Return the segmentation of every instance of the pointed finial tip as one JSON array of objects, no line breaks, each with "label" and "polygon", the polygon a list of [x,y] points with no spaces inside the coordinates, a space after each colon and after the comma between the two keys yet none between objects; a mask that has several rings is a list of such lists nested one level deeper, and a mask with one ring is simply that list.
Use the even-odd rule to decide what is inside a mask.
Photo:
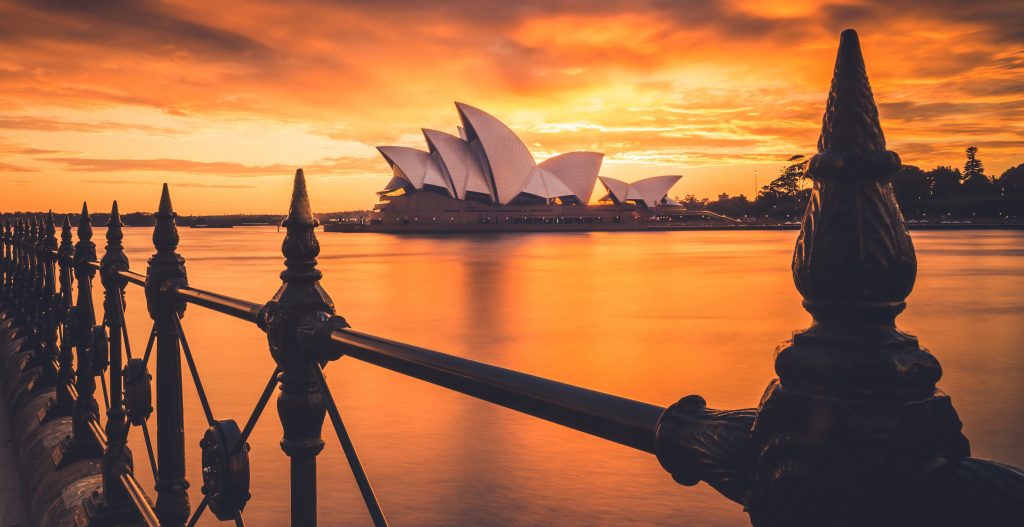
[{"label": "pointed finial tip", "polygon": [[82,210],[82,215],[84,216],[89,214],[88,209],[87,202],[83,201]]},{"label": "pointed finial tip", "polygon": [[294,225],[312,223],[313,219],[303,169],[298,167],[295,174],[292,196],[287,220]]},{"label": "pointed finial tip", "polygon": [[158,212],[165,213],[172,213],[173,209],[169,192],[169,187],[167,183],[163,183],[162,189]]},{"label": "pointed finial tip", "polygon": [[112,204],[111,213],[112,215],[117,214],[119,214],[118,204],[117,200],[113,200]]}]

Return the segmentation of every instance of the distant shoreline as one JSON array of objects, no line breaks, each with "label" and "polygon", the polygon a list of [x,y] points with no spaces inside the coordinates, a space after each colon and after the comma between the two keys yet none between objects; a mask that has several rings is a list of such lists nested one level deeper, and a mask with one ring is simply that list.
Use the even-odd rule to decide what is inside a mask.
[{"label": "distant shoreline", "polygon": [[[537,225],[533,226],[519,225],[512,226],[498,225],[481,225],[474,228],[454,228],[444,229],[426,225],[414,226],[391,226],[351,224],[332,224],[323,232],[399,234],[404,235],[442,235],[512,233],[554,233],[577,232],[657,232],[680,231],[779,231],[800,230],[800,224],[770,224],[714,225],[642,225],[614,228],[595,228],[583,225]],[[941,223],[937,224],[907,224],[908,230],[1008,230],[1015,231],[1024,230],[1024,224],[966,223]]]},{"label": "distant shoreline", "polygon": [[[952,223],[948,224],[938,223],[913,224],[909,223],[905,225],[910,230],[1024,230],[1024,224],[986,224]],[[684,226],[660,228],[651,226],[648,230],[800,230],[800,225],[716,225],[712,226]]]},{"label": "distant shoreline", "polygon": [[[757,231],[800,230],[800,224],[743,224],[739,225],[681,225],[665,226],[651,225],[633,229],[592,229],[596,232],[639,232],[662,231]],[[1015,231],[1024,230],[1024,223],[1003,224],[999,223],[906,223],[908,230],[1010,230]],[[588,232],[587,229],[561,229],[544,226],[548,228],[513,230],[477,230],[473,229],[436,231],[430,230],[419,231],[411,230],[400,232],[400,234],[433,233],[469,233],[492,232]],[[255,223],[240,223],[206,228],[248,227],[277,226],[272,223],[265,224]],[[362,229],[355,225],[350,226],[354,227],[341,232],[383,232],[372,229]],[[131,225],[125,224],[125,228],[152,228],[154,225]],[[179,227],[190,227],[187,225],[179,225]],[[395,231],[386,231],[391,234]],[[103,227],[103,222],[98,225]]]}]

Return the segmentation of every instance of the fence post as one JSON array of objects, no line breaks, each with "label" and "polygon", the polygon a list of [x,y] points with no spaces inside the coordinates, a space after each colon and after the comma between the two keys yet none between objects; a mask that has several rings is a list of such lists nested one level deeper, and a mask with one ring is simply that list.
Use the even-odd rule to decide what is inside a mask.
[{"label": "fence post", "polygon": [[58,365],[55,401],[47,413],[47,418],[71,414],[74,398],[71,393],[71,388],[74,378],[72,348],[75,337],[73,307],[73,284],[74,246],[72,242],[71,225],[69,216],[65,215],[61,228],[61,241],[57,251],[57,260],[60,289],[58,295],[59,306],[57,315],[61,328],[57,359]]},{"label": "fence post", "polygon": [[36,342],[37,330],[35,323],[37,315],[35,310],[36,262],[35,240],[36,236],[36,220],[35,216],[28,216],[24,234],[25,274],[25,288],[23,292],[23,317],[24,323],[23,334],[26,338],[26,344],[24,349],[34,350],[33,361],[38,356],[38,346]]},{"label": "fence post", "polygon": [[25,327],[23,331],[26,338],[26,344],[25,349],[29,349],[35,352],[30,362],[37,360],[38,356],[38,328],[36,323],[38,316],[36,308],[38,296],[36,291],[38,274],[36,245],[38,229],[38,224],[36,216],[29,216],[27,220],[25,235],[26,279],[23,299]]},{"label": "fence post", "polygon": [[278,399],[278,412],[283,428],[282,450],[290,457],[291,501],[291,526],[308,527],[317,525],[317,502],[316,457],[324,447],[321,433],[326,411],[323,399],[312,373],[312,365],[318,360],[315,348],[300,341],[298,333],[301,325],[322,312],[333,313],[333,301],[319,283],[322,273],[316,269],[316,259],[320,249],[314,230],[317,223],[311,212],[303,171],[296,171],[288,216],[284,222],[287,231],[282,246],[286,269],[280,274],[283,283],[264,310],[261,325],[267,332],[270,351],[280,369],[281,393]]},{"label": "fence post", "polygon": [[10,217],[5,214],[0,222],[0,244],[2,244],[2,262],[0,262],[0,291],[2,295],[5,309],[9,299],[8,294],[8,288],[10,261]]},{"label": "fence post", "polygon": [[155,509],[163,527],[183,526],[189,517],[190,507],[187,491],[189,483],[186,478],[183,421],[181,354],[176,319],[184,314],[185,303],[176,299],[174,292],[179,286],[187,284],[185,261],[176,251],[179,239],[168,187],[164,183],[152,238],[156,251],[148,262],[145,291],[148,310],[153,321],[156,338],[156,366],[158,469],[156,488],[158,493]]},{"label": "fence post", "polygon": [[12,292],[12,302],[14,306],[14,311],[20,322],[22,322],[22,308],[23,310],[22,298],[24,271],[23,267],[24,261],[23,255],[24,243],[24,218],[18,217],[14,221],[12,241],[13,255],[12,269],[13,269],[11,286]]},{"label": "fence post", "polygon": [[107,448],[103,457],[103,497],[108,507],[118,508],[128,504],[129,498],[119,477],[134,470],[131,452],[127,447],[128,425],[123,406],[122,377],[122,328],[124,323],[123,314],[125,305],[124,296],[127,281],[119,276],[117,272],[129,269],[129,262],[122,245],[123,233],[117,202],[114,200],[107,225],[105,253],[101,261],[101,279],[104,289],[104,316],[109,332],[109,373],[110,407],[108,411],[106,424]]},{"label": "fence post", "polygon": [[56,264],[58,244],[56,239],[55,220],[51,210],[46,217],[44,229],[44,238],[41,245],[43,264],[43,285],[41,295],[43,301],[41,351],[41,383],[47,386],[56,386],[57,380],[57,360],[58,356],[57,343],[57,315],[59,311],[58,298],[56,292]]},{"label": "fence post", "polygon": [[32,347],[36,352],[35,362],[41,363],[45,356],[42,339],[43,335],[43,324],[45,311],[43,307],[44,303],[43,293],[44,287],[44,262],[43,245],[44,229],[41,217],[33,216],[31,251],[33,268],[32,277],[32,285],[30,310],[32,315],[31,323],[32,333]]},{"label": "fence post", "polygon": [[95,398],[96,382],[94,374],[94,336],[95,312],[92,297],[92,280],[95,275],[95,269],[90,264],[96,260],[96,246],[92,241],[93,231],[87,205],[84,203],[77,230],[78,238],[74,253],[74,273],[78,284],[75,316],[72,322],[74,343],[77,353],[75,384],[77,395],[72,406],[72,435],[61,444],[62,462],[65,463],[86,457],[99,457],[102,452],[92,429],[93,423],[99,420],[99,408]]}]

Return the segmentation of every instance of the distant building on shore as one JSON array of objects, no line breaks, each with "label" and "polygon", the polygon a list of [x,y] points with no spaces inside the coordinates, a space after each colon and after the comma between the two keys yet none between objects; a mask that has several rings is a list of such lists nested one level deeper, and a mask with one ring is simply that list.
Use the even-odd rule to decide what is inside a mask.
[{"label": "distant building on shore", "polygon": [[[603,153],[582,151],[564,153],[538,163],[523,142],[510,128],[493,116],[475,107],[457,101],[456,106],[461,122],[458,136],[436,130],[422,129],[427,150],[401,146],[379,146],[378,150],[391,168],[392,177],[383,190],[379,191],[380,202],[367,220],[358,225],[328,225],[329,230],[421,231],[486,230],[611,230],[643,228],[653,224],[691,221],[696,215],[668,197],[669,190],[681,179],[680,175],[655,176],[630,183],[599,175]],[[606,191],[596,206],[589,203],[599,180]]]}]

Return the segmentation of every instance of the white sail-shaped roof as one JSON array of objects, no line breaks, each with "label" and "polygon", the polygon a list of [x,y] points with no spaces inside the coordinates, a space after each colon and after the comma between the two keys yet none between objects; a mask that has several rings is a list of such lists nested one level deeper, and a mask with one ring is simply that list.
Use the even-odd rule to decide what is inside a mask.
[{"label": "white sail-shaped roof", "polygon": [[451,181],[455,197],[465,200],[466,192],[476,192],[489,196],[493,199],[486,177],[477,157],[465,140],[447,133],[435,130],[423,129],[423,133],[430,149],[438,154],[444,169]]},{"label": "white sail-shaped roof", "polygon": [[450,196],[454,197],[455,195],[452,183],[439,165],[437,160],[433,156],[429,156],[430,161],[426,164],[424,174],[424,185],[431,185],[447,189]]},{"label": "white sail-shaped roof", "polygon": [[382,194],[390,192],[398,189],[404,187],[409,184],[408,180],[400,176],[394,175],[388,183],[383,190],[379,191],[378,194]]},{"label": "white sail-shaped roof", "polygon": [[580,151],[565,153],[548,159],[538,165],[543,169],[552,173],[571,190],[571,195],[575,196],[583,205],[590,201],[602,162],[603,153]]},{"label": "white sail-shaped roof", "polygon": [[642,179],[633,183],[629,183],[609,177],[603,177],[599,178],[608,191],[609,195],[617,202],[635,201],[640,202],[649,207],[654,207],[667,198],[667,194],[671,187],[681,179],[682,175],[669,175],[665,176],[658,176]]},{"label": "white sail-shaped roof", "polygon": [[616,179],[608,177],[599,177],[600,181],[605,187],[610,197],[615,201],[620,203],[624,203],[627,201],[630,187],[629,183]]},{"label": "white sail-shaped roof", "polygon": [[604,155],[597,152],[570,152],[553,157],[538,165],[524,143],[510,128],[479,108],[456,102],[456,106],[463,126],[458,127],[460,137],[436,130],[422,129],[430,152],[402,146],[386,146],[377,148],[392,167],[394,176],[383,192],[389,192],[403,187],[422,190],[427,186],[445,189],[454,199],[467,199],[471,193],[486,196],[494,203],[506,205],[522,194],[548,199],[573,198],[584,204],[591,200],[597,178],[608,189],[608,197],[619,203],[633,202],[652,208],[662,204],[676,204],[666,196],[672,187],[682,176],[675,175],[651,177],[631,183],[598,175]]},{"label": "white sail-shaped roof", "polygon": [[540,167],[535,167],[527,181],[520,192],[548,199],[571,196],[576,196],[555,174]]},{"label": "white sail-shaped roof", "polygon": [[447,189],[451,193],[451,185],[429,152],[402,146],[384,146],[377,149],[393,168],[395,176],[406,179],[415,189],[420,190],[427,184]]},{"label": "white sail-shaped roof", "polygon": [[647,178],[635,182],[630,185],[631,191],[635,190],[638,196],[637,198],[629,198],[642,200],[649,207],[655,207],[666,197],[669,190],[681,179],[682,175],[666,175]]},{"label": "white sail-shaped roof", "polygon": [[506,205],[521,192],[536,165],[532,155],[519,137],[507,126],[489,114],[472,106],[457,102],[456,106],[462,119],[467,141],[472,143],[478,140],[493,180],[496,202]]}]

